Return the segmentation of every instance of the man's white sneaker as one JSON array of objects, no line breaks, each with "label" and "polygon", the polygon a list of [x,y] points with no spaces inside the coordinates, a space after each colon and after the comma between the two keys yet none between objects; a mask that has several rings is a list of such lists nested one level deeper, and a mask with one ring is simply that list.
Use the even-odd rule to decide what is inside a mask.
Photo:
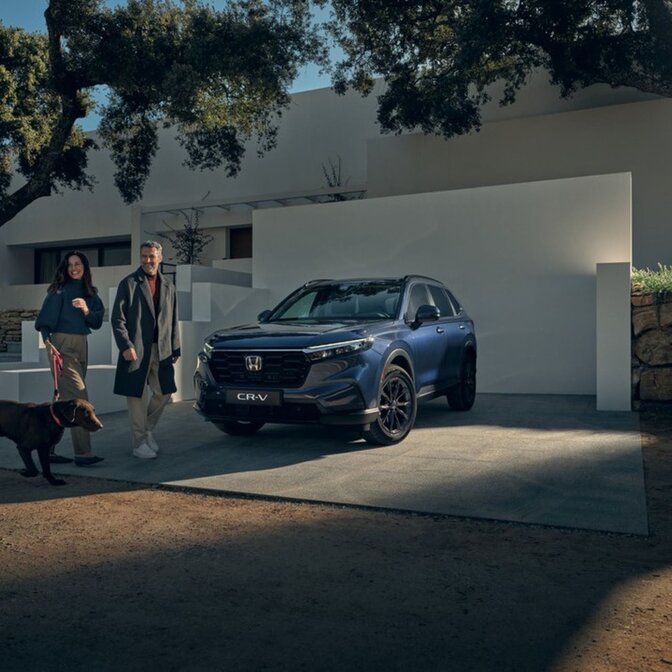
[{"label": "man's white sneaker", "polygon": [[147,431],[146,435],[145,442],[150,448],[154,453],[158,455],[160,449],[158,444],[153,436],[152,431]]},{"label": "man's white sneaker", "polygon": [[152,459],[156,458],[156,453],[147,443],[143,442],[138,447],[134,448],[132,452],[135,457],[142,459]]}]

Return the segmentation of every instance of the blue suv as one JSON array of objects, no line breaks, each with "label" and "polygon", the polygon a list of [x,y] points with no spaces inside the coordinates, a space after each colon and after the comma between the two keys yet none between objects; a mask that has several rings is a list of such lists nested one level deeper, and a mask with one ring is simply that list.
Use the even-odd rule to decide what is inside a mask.
[{"label": "blue suv", "polygon": [[196,398],[195,409],[227,434],[251,435],[267,423],[316,423],[359,426],[366,441],[376,444],[391,444],[403,440],[414,426],[418,401],[444,396],[452,410],[468,411],[475,401],[477,348],[474,325],[457,298],[439,282],[425,276],[411,275],[402,278],[382,279],[313,280],[305,284],[272,309],[259,314],[258,323],[215,331],[205,341],[194,376]]}]

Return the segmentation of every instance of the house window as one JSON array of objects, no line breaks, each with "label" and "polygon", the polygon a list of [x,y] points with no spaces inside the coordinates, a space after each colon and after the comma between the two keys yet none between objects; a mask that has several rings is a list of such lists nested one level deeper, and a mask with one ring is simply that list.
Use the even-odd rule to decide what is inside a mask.
[{"label": "house window", "polygon": [[252,258],[252,226],[245,227],[233,227],[229,228],[229,258],[233,259],[244,258]]},{"label": "house window", "polygon": [[34,278],[36,284],[49,283],[53,280],[57,266],[65,254],[72,249],[77,249],[86,255],[92,267],[127,265],[131,263],[131,246],[130,242],[103,243],[96,245],[72,245],[65,247],[55,247],[35,249]]}]

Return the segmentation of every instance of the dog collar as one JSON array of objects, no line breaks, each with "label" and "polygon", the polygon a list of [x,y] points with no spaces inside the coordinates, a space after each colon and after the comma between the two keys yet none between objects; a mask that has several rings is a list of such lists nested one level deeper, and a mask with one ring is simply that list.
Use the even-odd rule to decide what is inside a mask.
[{"label": "dog collar", "polygon": [[53,402],[49,407],[50,412],[52,417],[55,422],[59,427],[63,428],[62,422],[60,420],[56,415],[53,408]]}]

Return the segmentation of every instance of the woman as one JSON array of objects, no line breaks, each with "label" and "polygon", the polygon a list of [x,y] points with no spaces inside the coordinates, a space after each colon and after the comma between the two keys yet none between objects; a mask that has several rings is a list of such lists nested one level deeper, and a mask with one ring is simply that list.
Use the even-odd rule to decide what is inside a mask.
[{"label": "woman", "polygon": [[[104,306],[93,286],[89,261],[82,252],[74,250],[66,254],[56,270],[54,278],[47,291],[47,295],[35,323],[36,329],[41,332],[53,371],[55,357],[59,355],[63,358],[63,369],[58,381],[60,399],[67,400],[76,398],[89,399],[85,382],[87,366],[87,335],[94,329],[99,329],[103,323]],[[91,452],[90,433],[79,427],[72,427],[71,431],[75,465],[88,466],[104,460]],[[52,447],[50,461],[58,463],[71,462],[71,459],[55,454]]]}]

